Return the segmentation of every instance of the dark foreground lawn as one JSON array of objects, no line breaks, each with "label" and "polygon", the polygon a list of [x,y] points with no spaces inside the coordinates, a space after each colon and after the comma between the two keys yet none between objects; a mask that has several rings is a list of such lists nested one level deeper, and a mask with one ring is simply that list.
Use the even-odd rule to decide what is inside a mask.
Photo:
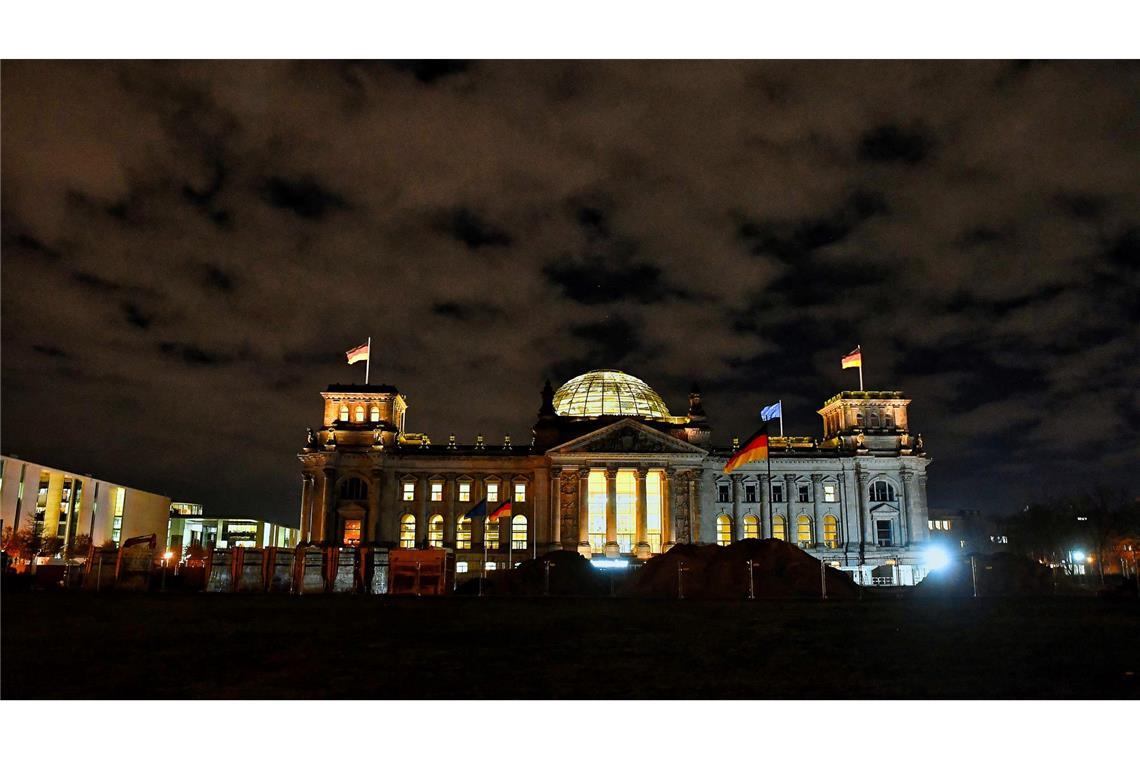
[{"label": "dark foreground lawn", "polygon": [[857,602],[702,602],[685,600],[303,597],[212,595],[103,595],[51,593],[5,594],[3,599],[0,697],[7,698],[998,698],[1116,698],[1140,695],[1140,602],[1083,598],[947,600],[880,599]]}]

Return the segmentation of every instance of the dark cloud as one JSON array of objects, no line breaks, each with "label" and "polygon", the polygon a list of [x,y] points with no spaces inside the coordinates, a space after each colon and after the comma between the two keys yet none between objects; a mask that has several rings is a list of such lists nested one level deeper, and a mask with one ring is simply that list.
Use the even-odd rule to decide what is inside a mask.
[{"label": "dark cloud", "polygon": [[[254,513],[294,521],[299,492],[295,455],[305,428],[319,419],[323,386],[364,380],[363,366],[346,364],[343,351],[373,337],[372,379],[395,384],[409,397],[409,426],[435,436],[527,439],[543,379],[557,383],[603,364],[643,377],[679,412],[692,381],[700,381],[717,442],[751,433],[759,406],[783,398],[789,433],[819,435],[818,405],[858,379],[839,368],[839,356],[862,343],[867,387],[902,389],[912,395],[911,420],[932,453],[930,504],[1008,510],[1029,492],[1093,479],[1127,484],[1140,453],[1134,373],[1140,343],[1138,65],[1134,62],[732,62],[616,61],[350,62],[7,61],[0,71],[2,107],[2,421],[5,449],[205,504],[213,513]],[[43,426],[39,410],[49,407],[70,425]]]}]

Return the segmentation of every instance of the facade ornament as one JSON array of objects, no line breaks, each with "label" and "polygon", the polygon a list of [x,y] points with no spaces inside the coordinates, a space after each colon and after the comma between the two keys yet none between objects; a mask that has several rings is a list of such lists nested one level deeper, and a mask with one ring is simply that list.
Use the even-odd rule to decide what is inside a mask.
[{"label": "facade ornament", "polygon": [[308,426],[307,430],[306,441],[306,450],[311,450],[315,451],[318,447],[317,437],[312,428]]},{"label": "facade ornament", "polygon": [[456,437],[454,434],[450,434],[448,440],[447,448],[450,450],[456,450]]},{"label": "facade ornament", "polygon": [[510,434],[506,434],[504,439],[503,450],[511,450],[512,448],[511,442],[511,438]]},{"label": "facade ornament", "polygon": [[485,447],[484,440],[484,436],[481,434],[477,434],[476,439],[475,448],[478,450],[483,450]]},{"label": "facade ornament", "polygon": [[380,428],[376,428],[374,432],[372,446],[373,450],[378,451],[383,451],[384,447],[382,440],[382,433]]},{"label": "facade ornament", "polygon": [[336,441],[335,430],[331,427],[327,430],[327,435],[325,447],[326,450],[335,450],[336,446]]}]

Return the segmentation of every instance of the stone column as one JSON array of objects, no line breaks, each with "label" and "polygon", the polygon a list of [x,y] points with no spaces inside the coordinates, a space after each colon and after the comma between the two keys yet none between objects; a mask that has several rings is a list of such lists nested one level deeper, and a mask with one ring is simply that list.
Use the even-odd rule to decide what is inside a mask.
[{"label": "stone column", "polygon": [[813,506],[813,544],[824,544],[824,537],[823,514],[825,510],[822,506],[821,502],[822,496],[822,488],[821,483],[823,476],[818,473],[811,474]]},{"label": "stone column", "polygon": [[688,474],[689,502],[689,519],[691,542],[695,544],[700,542],[700,521],[701,517],[699,479],[691,470]]},{"label": "stone column", "polygon": [[418,514],[416,515],[415,536],[415,547],[419,548],[424,545],[427,534],[427,520],[429,512],[430,482],[427,478],[421,475],[417,477],[418,505]]},{"label": "stone column", "polygon": [[323,476],[322,491],[322,498],[319,523],[321,527],[320,534],[315,540],[320,541],[334,542],[336,538],[336,532],[337,518],[335,500],[335,491],[336,469],[332,467],[325,467],[322,472]]},{"label": "stone column", "polygon": [[927,483],[927,476],[925,472],[918,472],[915,477],[914,510],[915,519],[912,525],[912,536],[914,541],[925,541],[929,539],[928,528],[928,509],[926,497]]},{"label": "stone column", "polygon": [[758,480],[760,495],[759,507],[760,511],[761,533],[761,538],[773,538],[771,492],[771,483],[767,475],[758,475]]},{"label": "stone column", "polygon": [[443,513],[444,517],[443,544],[445,548],[455,549],[456,543],[456,528],[458,489],[455,473],[451,473],[446,476],[444,487],[444,496],[446,507]]},{"label": "stone column", "polygon": [[579,551],[588,558],[591,554],[588,531],[588,489],[590,468],[584,467],[578,470],[578,509]]},{"label": "stone column", "polygon": [[647,537],[647,505],[646,482],[648,474],[648,468],[639,466],[637,470],[636,535],[636,542],[635,553],[638,558],[647,559],[651,553]]},{"label": "stone column", "polygon": [[620,548],[617,542],[616,489],[617,468],[608,465],[605,470],[606,486],[606,535],[605,556],[610,557],[616,557],[620,555]]},{"label": "stone column", "polygon": [[312,504],[314,492],[314,476],[307,472],[302,474],[302,484],[301,507],[299,529],[300,541],[306,541],[310,540],[311,530],[311,520],[313,504]]},{"label": "stone column", "polygon": [[731,523],[731,536],[733,541],[743,538],[741,534],[741,511],[740,506],[741,500],[740,489],[741,491],[740,482],[741,476],[735,473],[730,475],[732,506]]},{"label": "stone column", "polygon": [[874,527],[866,506],[867,496],[866,490],[869,479],[869,473],[858,468],[855,472],[855,486],[856,496],[854,503],[860,528],[861,544],[868,544],[875,545],[874,532]]},{"label": "stone column", "polygon": [[[44,539],[57,537],[59,518],[62,499],[62,490],[64,482],[64,474],[50,471],[46,496],[43,532]],[[127,536],[121,533],[120,538],[120,544]],[[20,526],[14,526],[14,530],[18,530]],[[26,489],[25,494],[30,492]],[[34,490],[29,493],[35,494]]]},{"label": "stone column", "polygon": [[796,480],[794,474],[788,473],[784,475],[785,484],[784,488],[785,494],[785,513],[786,537],[788,542],[798,546],[798,524],[793,516],[793,509],[792,504],[798,504],[798,490],[796,487]]},{"label": "stone column", "polygon": [[549,499],[548,511],[550,516],[549,531],[550,540],[547,550],[552,551],[561,549],[561,522],[562,467],[553,467],[551,471],[552,478]]},{"label": "stone column", "polygon": [[673,535],[674,531],[672,522],[674,512],[673,499],[675,491],[675,471],[671,468],[667,467],[661,475],[661,513],[662,551],[668,551],[674,544]]},{"label": "stone column", "polygon": [[[471,517],[472,551],[478,550],[482,551],[485,538],[485,530],[486,516]],[[473,504],[478,502],[486,497],[486,489],[485,476],[476,475],[472,485],[472,498]],[[490,505],[488,505],[488,515],[490,511]]]},{"label": "stone column", "polygon": [[397,501],[400,497],[399,483],[395,470],[386,470],[383,474],[383,486],[379,495],[380,499],[380,505],[378,519],[378,533],[377,540],[384,542],[396,542],[398,535],[398,527],[397,523],[399,511]]},{"label": "stone column", "polygon": [[379,530],[381,507],[381,498],[383,491],[383,469],[375,466],[371,471],[372,480],[368,494],[368,505],[365,523],[365,529],[363,533],[365,540],[369,542],[376,542],[379,538]]}]

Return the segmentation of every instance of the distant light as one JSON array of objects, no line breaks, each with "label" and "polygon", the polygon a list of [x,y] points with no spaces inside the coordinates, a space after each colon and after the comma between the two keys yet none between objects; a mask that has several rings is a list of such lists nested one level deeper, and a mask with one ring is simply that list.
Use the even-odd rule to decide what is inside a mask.
[{"label": "distant light", "polygon": [[947,566],[951,560],[949,553],[942,546],[932,546],[926,550],[924,557],[925,563],[930,570],[939,570]]},{"label": "distant light", "polygon": [[171,551],[166,551],[163,556],[165,560],[171,560],[174,555],[175,554]]},{"label": "distant light", "polygon": [[1086,558],[1085,552],[1078,550],[1074,550],[1072,553],[1072,558],[1074,562],[1079,563],[1084,562]]},{"label": "distant light", "polygon": [[601,568],[624,568],[629,566],[629,560],[621,559],[591,559],[590,561],[593,566]]}]

